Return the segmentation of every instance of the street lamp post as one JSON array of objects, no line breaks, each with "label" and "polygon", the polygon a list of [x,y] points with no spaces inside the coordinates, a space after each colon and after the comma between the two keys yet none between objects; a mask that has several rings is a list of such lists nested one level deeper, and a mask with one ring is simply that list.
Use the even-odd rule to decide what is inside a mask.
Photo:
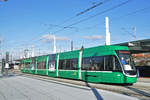
[{"label": "street lamp post", "polygon": [[6,52],[6,57],[5,70],[5,76],[8,77],[8,73],[9,65],[9,52]]}]

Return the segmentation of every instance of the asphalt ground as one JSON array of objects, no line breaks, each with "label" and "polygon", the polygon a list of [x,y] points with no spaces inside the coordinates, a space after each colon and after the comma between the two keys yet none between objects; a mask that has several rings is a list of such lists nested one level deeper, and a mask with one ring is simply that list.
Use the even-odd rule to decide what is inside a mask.
[{"label": "asphalt ground", "polygon": [[114,93],[112,92],[91,87],[90,84],[86,83],[87,86],[81,86],[68,83],[60,82],[52,80],[36,77],[24,75],[22,74],[12,74],[7,77],[1,77],[0,80],[0,100],[138,100],[137,98],[120,94],[118,93]]},{"label": "asphalt ground", "polygon": [[102,84],[88,83],[88,84],[82,81],[77,80],[63,79],[59,78],[55,78],[44,76],[34,75],[30,74],[26,74],[18,72],[16,73],[18,74],[14,74],[14,72],[11,74],[9,74],[9,77],[18,76],[22,75],[20,76],[30,78],[41,80],[43,81],[47,80],[45,81],[54,81],[58,82],[67,83],[75,85],[87,87],[92,88],[103,90],[105,90],[121,94],[132,97],[134,97],[138,98],[142,100],[150,100],[150,79],[148,78],[139,78],[137,83],[133,84],[135,85],[130,86],[115,84]]}]

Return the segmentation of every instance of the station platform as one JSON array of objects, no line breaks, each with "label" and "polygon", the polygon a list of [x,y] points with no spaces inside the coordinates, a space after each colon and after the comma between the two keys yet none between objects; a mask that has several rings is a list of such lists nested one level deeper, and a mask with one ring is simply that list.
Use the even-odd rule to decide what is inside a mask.
[{"label": "station platform", "polygon": [[0,100],[139,100],[138,98],[121,94],[109,91],[98,89],[90,87],[83,86],[77,85],[61,82],[56,81],[52,80],[41,79],[33,77],[26,76],[22,74],[18,75],[9,75],[8,77],[4,77],[0,78]]},{"label": "station platform", "polygon": [[141,77],[136,80],[139,82],[150,83],[150,77]]},{"label": "station platform", "polygon": [[[19,72],[13,72],[9,73],[9,77],[17,77],[19,76],[33,79],[34,81],[34,79],[48,82],[58,84],[58,83],[67,86],[69,86],[65,84],[70,84],[80,86],[87,87],[91,89],[95,88],[96,89],[104,90],[113,92],[128,96],[133,97],[135,97],[142,100],[150,100],[150,78],[142,78],[144,77],[138,78],[137,83],[136,83],[131,86],[127,86],[116,84],[99,84],[91,83],[87,83],[83,81],[78,80],[74,80],[59,78],[54,78],[46,76],[35,75],[22,73],[18,71]],[[3,75],[1,79],[5,77]]]}]

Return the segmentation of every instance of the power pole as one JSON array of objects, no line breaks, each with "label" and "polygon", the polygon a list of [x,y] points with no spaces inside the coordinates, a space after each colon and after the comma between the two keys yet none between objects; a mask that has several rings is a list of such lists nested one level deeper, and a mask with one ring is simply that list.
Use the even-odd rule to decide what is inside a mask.
[{"label": "power pole", "polygon": [[123,30],[134,38],[135,42],[136,40],[136,27],[133,27],[134,35],[133,33],[128,31],[124,28],[121,29]]},{"label": "power pole", "polygon": [[9,63],[9,52],[6,52],[6,57],[5,70],[5,76],[8,77],[8,73]]},{"label": "power pole", "polygon": [[34,57],[34,45],[32,45],[32,57]]},{"label": "power pole", "polygon": [[71,40],[71,51],[73,51],[73,40]]},{"label": "power pole", "polygon": [[56,53],[56,37],[57,36],[53,35],[54,40],[54,44],[53,47],[54,45],[53,49],[53,53]]},{"label": "power pole", "polygon": [[133,27],[134,33],[134,38],[136,42],[136,27]]},{"label": "power pole", "polygon": [[30,50],[26,49],[25,48],[24,53],[25,58],[28,58],[29,56],[29,51]]}]

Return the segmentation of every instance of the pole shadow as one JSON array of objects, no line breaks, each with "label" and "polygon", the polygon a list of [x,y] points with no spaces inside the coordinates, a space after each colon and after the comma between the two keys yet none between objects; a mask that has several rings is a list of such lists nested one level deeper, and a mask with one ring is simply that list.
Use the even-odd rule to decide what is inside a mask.
[{"label": "pole shadow", "polygon": [[139,94],[141,94],[146,97],[150,97],[150,93],[148,93],[144,91],[131,87],[126,86],[124,87],[135,92]]},{"label": "pole shadow", "polygon": [[97,100],[104,100],[97,90],[94,88],[92,88],[88,82],[88,78],[86,77],[88,77],[87,70],[85,70],[85,82],[86,86],[90,88],[95,96]]},{"label": "pole shadow", "polygon": [[2,73],[1,75],[0,73],[0,78],[8,78],[13,77],[22,76],[24,74],[19,73],[21,74],[12,73],[8,73],[8,75],[4,75],[7,73]]}]

